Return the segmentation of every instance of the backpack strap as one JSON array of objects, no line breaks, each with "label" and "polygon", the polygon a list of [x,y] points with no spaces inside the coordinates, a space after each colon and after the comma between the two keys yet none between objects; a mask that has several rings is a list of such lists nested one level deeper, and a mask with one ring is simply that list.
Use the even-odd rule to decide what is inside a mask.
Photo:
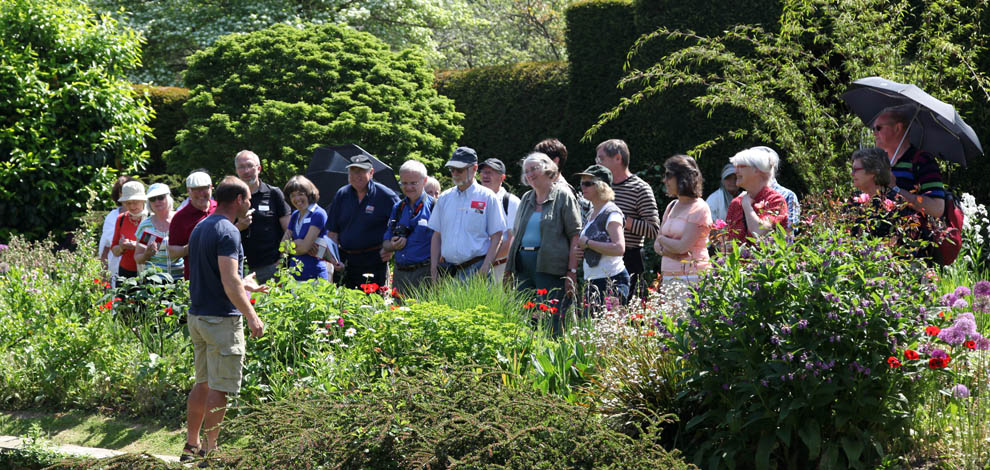
[{"label": "backpack strap", "polygon": [[510,193],[506,192],[502,199],[502,204],[504,215],[506,216],[508,215],[509,201],[509,194]]}]

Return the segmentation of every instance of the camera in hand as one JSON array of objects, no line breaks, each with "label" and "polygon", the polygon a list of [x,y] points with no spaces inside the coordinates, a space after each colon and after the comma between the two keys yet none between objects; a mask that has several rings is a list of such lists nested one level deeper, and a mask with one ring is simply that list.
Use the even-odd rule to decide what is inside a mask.
[{"label": "camera in hand", "polygon": [[402,225],[396,224],[393,228],[392,232],[393,236],[403,238],[408,238],[412,231],[410,227]]}]

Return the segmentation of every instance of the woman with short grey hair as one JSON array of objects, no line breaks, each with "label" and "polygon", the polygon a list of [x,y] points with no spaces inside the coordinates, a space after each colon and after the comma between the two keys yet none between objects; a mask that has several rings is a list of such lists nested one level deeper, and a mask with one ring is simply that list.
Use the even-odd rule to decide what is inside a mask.
[{"label": "woman with short grey hair", "polygon": [[567,186],[555,184],[559,170],[550,158],[543,153],[533,152],[523,160],[523,184],[532,188],[522,196],[515,219],[512,240],[507,256],[506,274],[514,276],[518,289],[541,293],[534,297],[538,302],[548,306],[547,311],[552,334],[559,335],[563,330],[563,321],[565,313],[565,295],[573,292],[576,285],[577,268],[579,261],[575,256],[575,248],[581,227],[580,214],[577,200]]}]

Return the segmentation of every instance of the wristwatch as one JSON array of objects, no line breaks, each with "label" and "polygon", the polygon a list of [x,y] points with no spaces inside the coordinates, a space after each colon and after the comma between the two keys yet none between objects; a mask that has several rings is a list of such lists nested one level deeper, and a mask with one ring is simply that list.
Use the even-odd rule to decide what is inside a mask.
[{"label": "wristwatch", "polygon": [[900,187],[895,185],[892,189],[895,193],[900,194],[901,193],[901,189]]},{"label": "wristwatch", "polygon": [[568,271],[571,273],[577,274],[576,273],[579,271],[575,268],[570,268]]}]

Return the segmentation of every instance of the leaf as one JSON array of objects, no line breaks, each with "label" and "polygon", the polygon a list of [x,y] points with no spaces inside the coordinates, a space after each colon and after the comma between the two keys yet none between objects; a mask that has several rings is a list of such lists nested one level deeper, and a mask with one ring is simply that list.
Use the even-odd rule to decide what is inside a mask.
[{"label": "leaf", "polygon": [[850,466],[857,466],[863,449],[863,442],[859,439],[854,439],[844,435],[841,439],[843,449],[849,460]]},{"label": "leaf", "polygon": [[821,451],[821,437],[819,424],[814,420],[808,420],[805,424],[798,432],[798,435],[807,447],[809,452],[809,459],[816,459]]},{"label": "leaf", "polygon": [[756,462],[756,468],[759,470],[766,470],[769,468],[770,460],[770,454],[774,447],[776,447],[776,440],[774,434],[764,434],[760,439],[755,456]]}]

